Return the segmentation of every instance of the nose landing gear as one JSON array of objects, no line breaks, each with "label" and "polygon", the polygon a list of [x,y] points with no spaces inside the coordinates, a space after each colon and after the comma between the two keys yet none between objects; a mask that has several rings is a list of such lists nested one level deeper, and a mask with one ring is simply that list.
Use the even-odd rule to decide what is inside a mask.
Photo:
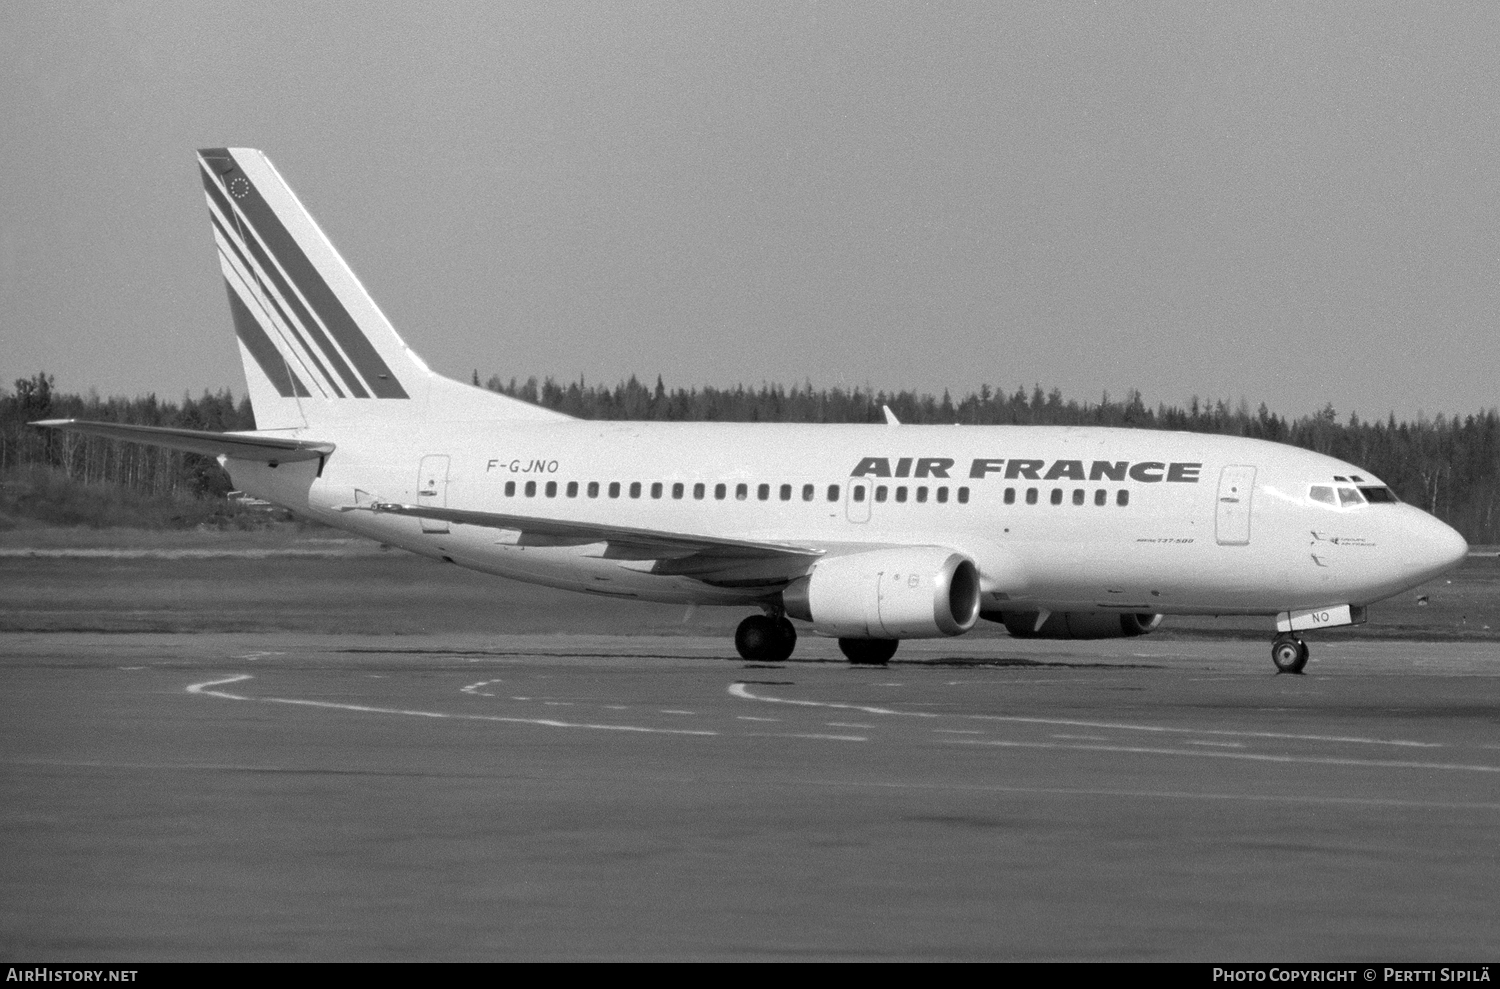
[{"label": "nose landing gear", "polygon": [[1309,657],[1309,649],[1303,640],[1291,634],[1282,634],[1277,636],[1273,642],[1271,653],[1273,662],[1279,673],[1302,674]]},{"label": "nose landing gear", "polygon": [[735,644],[739,655],[747,661],[768,662],[783,662],[791,656],[796,646],[797,632],[790,620],[781,615],[762,615],[749,616],[741,622],[735,633]]}]

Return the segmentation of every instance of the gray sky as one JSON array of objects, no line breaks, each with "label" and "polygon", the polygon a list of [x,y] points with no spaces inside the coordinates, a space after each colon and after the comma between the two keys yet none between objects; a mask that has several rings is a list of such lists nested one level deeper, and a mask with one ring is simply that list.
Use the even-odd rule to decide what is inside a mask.
[{"label": "gray sky", "polygon": [[270,155],[410,344],[438,371],[616,381],[632,373],[673,386],[773,382],[966,392],[986,381],[1006,390],[1039,382],[1083,401],[1139,387],[1149,402],[1241,397],[1296,416],[1332,402],[1342,416],[1467,412],[1498,404],[1500,7],[1493,4],[695,4],[192,3],[6,3],[0,14],[0,384],[45,367],[65,391],[164,395],[243,384],[193,153],[198,146],[258,146]]}]

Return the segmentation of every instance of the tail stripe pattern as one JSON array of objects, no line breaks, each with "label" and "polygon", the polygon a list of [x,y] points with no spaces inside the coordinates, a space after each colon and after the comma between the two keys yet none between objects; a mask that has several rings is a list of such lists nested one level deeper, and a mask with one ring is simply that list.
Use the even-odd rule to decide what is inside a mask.
[{"label": "tail stripe pattern", "polygon": [[[324,396],[345,397],[337,378],[329,374],[318,354],[325,354],[354,397],[366,398],[369,394],[297,294],[292,289],[280,268],[272,260],[242,214],[233,209],[217,184],[205,170],[204,183],[210,202],[210,215],[217,231],[243,265],[245,286],[256,285],[261,291],[249,293],[252,299],[265,298],[280,317],[282,322],[270,324],[280,329],[283,325],[296,341],[296,347],[282,334],[286,345],[306,368],[309,360],[319,373],[309,375]],[[317,345],[309,346],[307,337]]]},{"label": "tail stripe pattern", "polygon": [[[316,330],[316,325],[305,315],[302,323],[292,319],[280,300],[290,294],[284,283],[280,282],[279,273],[272,269],[273,281],[280,285],[273,291],[257,273],[271,268],[258,244],[247,238],[245,242],[253,246],[260,263],[258,267],[252,266],[240,247],[240,238],[230,236],[220,217],[211,210],[210,219],[222,243],[220,251],[224,255],[224,246],[228,246],[230,255],[224,258],[225,263],[235,269],[250,298],[268,303],[280,321],[265,313],[267,323],[280,331],[284,328],[296,341],[295,347],[285,339],[287,332],[282,332],[283,340],[303,364],[310,360],[318,373],[313,374],[309,368],[309,377],[315,382],[326,382],[336,397],[345,397],[343,392],[317,356],[318,352],[311,347],[298,329],[299,325],[310,325]],[[340,359],[340,365],[346,377],[351,374]],[[252,282],[258,286],[259,292],[248,291]],[[328,349],[327,340],[323,338],[324,347]],[[365,397],[362,389],[358,397]]]},{"label": "tail stripe pattern", "polygon": [[282,398],[309,397],[308,389],[295,374],[245,305],[234,288],[226,278],[226,286],[236,334]]},{"label": "tail stripe pattern", "polygon": [[301,328],[300,340],[313,342],[307,352],[322,371],[329,390],[337,391],[334,377],[323,370],[324,362],[331,365],[354,397],[407,398],[407,392],[353,320],[346,309],[227,149],[209,149],[200,153],[204,184],[211,208],[224,216],[219,231],[244,259],[253,256],[260,281],[273,285],[296,320],[287,319],[288,326]]}]

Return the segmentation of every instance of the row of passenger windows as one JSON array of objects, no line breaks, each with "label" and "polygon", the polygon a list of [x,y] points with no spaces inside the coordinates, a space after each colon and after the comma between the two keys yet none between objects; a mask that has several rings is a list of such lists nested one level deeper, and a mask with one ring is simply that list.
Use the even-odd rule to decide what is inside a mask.
[{"label": "row of passenger windows", "polygon": [[[894,486],[894,500],[898,503],[915,502],[926,503],[930,498],[941,504],[950,502],[950,489],[946,486],[907,486]],[[606,487],[592,480],[583,488],[588,498],[598,498],[603,489],[609,498],[619,498],[626,489],[622,482],[609,482]],[[876,485],[873,489],[873,501],[884,503],[893,495],[888,485]],[[773,484],[762,483],[755,486],[756,499],[762,501],[772,500]],[[817,484],[803,484],[800,489],[800,500],[811,503],[817,496]],[[750,499],[750,484],[742,482],[733,486],[734,500],[743,501]],[[781,501],[792,501],[796,492],[793,484],[781,484],[775,491]],[[708,485],[699,481],[691,486],[691,496],[695,501],[708,498]],[[681,481],[670,485],[670,498],[680,500],[687,496],[688,486]],[[713,500],[726,500],[731,490],[727,483],[716,483],[712,489]],[[663,499],[668,489],[662,481],[649,484],[649,496],[654,499]],[[544,497],[558,497],[559,482],[548,481],[540,486]],[[647,487],[639,481],[628,484],[628,497],[640,499]],[[520,488],[525,497],[537,497],[539,485],[537,481],[526,481]],[[959,504],[968,504],[971,489],[961,485],[952,493]],[[577,498],[580,492],[580,482],[570,480],[563,489],[566,498]],[[840,485],[826,485],[825,499],[829,502],[840,501]],[[1081,506],[1087,502],[1087,492],[1080,487],[1072,491],[1072,504]],[[1105,506],[1109,501],[1107,489],[1094,490],[1093,501],[1096,506]],[[851,492],[852,501],[863,502],[866,498],[867,487],[856,484]],[[1051,505],[1062,505],[1065,498],[1064,488],[1053,488],[1050,495]],[[1034,505],[1039,502],[1039,490],[1033,487],[1025,490],[1025,504]],[[1129,491],[1121,488],[1116,494],[1115,503],[1122,507],[1129,504]],[[1017,489],[1012,487],[1004,491],[1004,503],[1009,505],[1017,502]],[[503,491],[507,497],[517,496],[518,483],[507,480]]]},{"label": "row of passenger windows", "polygon": [[[1081,487],[1072,490],[1071,501],[1074,506],[1083,506],[1089,501],[1087,491]],[[1103,488],[1094,489],[1092,501],[1095,506],[1106,506],[1109,501],[1109,492]],[[1050,493],[1050,504],[1055,505],[1063,505],[1066,496],[1063,488],[1053,488]],[[1117,506],[1126,507],[1129,503],[1129,489],[1118,489],[1114,501]],[[1025,490],[1025,504],[1034,505],[1039,502],[1039,489],[1032,487]],[[1017,488],[1006,488],[1004,495],[1004,503],[1008,505],[1016,503],[1017,497]]]},{"label": "row of passenger windows", "polygon": [[[583,491],[591,498],[597,498],[601,488],[611,498],[617,498],[626,487],[615,479],[605,487],[595,480],[591,480]],[[550,480],[540,487],[546,498],[558,498],[558,482]],[[735,501],[744,501],[750,499],[750,485],[739,483],[735,487]],[[708,496],[708,485],[700,482],[693,486],[693,501],[701,501]],[[651,498],[660,498],[666,496],[666,485],[658,480],[651,483]],[[672,486],[672,498],[678,500],[687,497],[687,485],[676,481]],[[729,496],[729,486],[719,482],[714,488],[714,501],[722,501]],[[771,501],[771,485],[756,485],[756,497],[761,501]],[[631,498],[639,498],[646,486],[637,480],[633,480],[627,488]],[[817,497],[817,485],[802,485],[802,501],[810,501]],[[529,479],[521,489],[528,499],[537,497],[537,482]],[[576,480],[569,480],[563,491],[568,498],[576,498],[580,488]],[[780,485],[781,501],[792,501],[792,485]],[[516,495],[516,482],[508,479],[505,483],[505,497],[512,498]],[[838,501],[838,485],[828,485],[828,501]]]},{"label": "row of passenger windows", "polygon": [[[599,498],[603,489],[609,498],[619,498],[627,488],[620,482],[609,482],[606,487],[596,481],[588,482],[584,490],[588,498]],[[683,481],[670,484],[670,497],[679,501],[688,495],[688,487]],[[695,500],[703,500],[708,497],[709,487],[700,481],[691,486],[691,497]],[[713,485],[712,495],[715,500],[726,500],[730,494],[730,488],[725,482]],[[649,486],[650,498],[661,499],[667,494],[667,486],[662,482],[652,482]],[[817,485],[803,484],[800,491],[801,500],[808,502],[814,501],[817,495]],[[733,491],[734,500],[749,500],[750,485],[742,482],[735,485]],[[756,498],[762,501],[771,500],[773,485],[762,483],[756,486]],[[631,498],[641,498],[646,489],[643,482],[629,482],[627,495]],[[559,482],[549,481],[540,487],[546,498],[558,497]],[[792,501],[794,496],[794,485],[782,484],[777,492],[781,501]],[[566,498],[577,498],[580,492],[580,482],[574,481],[566,483],[564,490]],[[826,501],[837,502],[840,497],[840,485],[831,484],[826,487]],[[526,497],[535,497],[538,493],[538,481],[526,481],[521,489]],[[504,490],[506,497],[516,496],[518,487],[517,482],[507,481]],[[939,501],[948,500],[945,488]],[[967,489],[963,489],[962,500],[967,500]],[[857,490],[856,497],[863,492]]]}]

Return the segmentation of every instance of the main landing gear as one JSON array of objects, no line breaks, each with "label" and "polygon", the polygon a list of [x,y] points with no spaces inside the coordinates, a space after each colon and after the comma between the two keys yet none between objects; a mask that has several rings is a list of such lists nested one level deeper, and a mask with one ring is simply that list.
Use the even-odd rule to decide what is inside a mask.
[{"label": "main landing gear", "polygon": [[[798,633],[789,619],[779,614],[757,614],[746,618],[738,626],[735,635],[735,646],[740,656],[747,661],[779,663],[788,660],[795,649]],[[884,666],[893,657],[899,645],[899,639],[880,639],[839,638],[839,648],[853,665]]]},{"label": "main landing gear", "polygon": [[741,622],[735,633],[735,646],[741,657],[748,661],[771,662],[783,662],[791,656],[796,646],[797,633],[790,620],[781,615],[769,615],[762,614],[749,616]]},{"label": "main landing gear", "polygon": [[1303,640],[1291,634],[1280,634],[1274,639],[1272,647],[1272,659],[1279,673],[1302,674],[1309,657],[1309,648]]}]

